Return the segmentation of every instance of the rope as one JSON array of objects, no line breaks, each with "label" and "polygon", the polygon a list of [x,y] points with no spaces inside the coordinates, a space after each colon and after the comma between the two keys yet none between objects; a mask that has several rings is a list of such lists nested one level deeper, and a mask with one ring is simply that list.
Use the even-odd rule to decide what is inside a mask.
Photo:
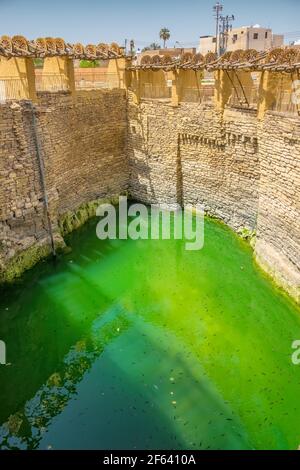
[{"label": "rope", "polygon": [[199,102],[200,104],[202,100],[201,99],[201,94],[200,89],[197,78],[197,70],[194,70],[195,74],[195,76],[197,88],[199,100]]},{"label": "rope", "polygon": [[235,69],[234,72],[240,85],[242,91],[246,102],[249,109],[250,105],[247,98],[243,85]]},{"label": "rope", "polygon": [[226,73],[236,93],[236,95],[241,106],[243,107],[243,103],[240,99],[238,92],[233,80],[232,79],[229,74],[227,70],[225,70]]}]

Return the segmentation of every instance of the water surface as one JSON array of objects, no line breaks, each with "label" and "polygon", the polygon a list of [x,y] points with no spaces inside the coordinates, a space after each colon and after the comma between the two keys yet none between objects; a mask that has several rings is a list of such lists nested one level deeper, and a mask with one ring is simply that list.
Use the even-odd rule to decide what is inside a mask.
[{"label": "water surface", "polygon": [[300,337],[300,312],[288,299],[278,292],[253,264],[250,248],[225,227],[211,220],[205,222],[205,248],[198,252],[185,250],[183,241],[99,241],[95,234],[96,219],[69,237],[72,252],[54,262],[47,260],[28,272],[16,285],[1,291],[0,308],[0,338],[6,342],[8,366],[0,366],[0,449],[296,449],[300,443],[300,368],[291,363],[291,343]]}]

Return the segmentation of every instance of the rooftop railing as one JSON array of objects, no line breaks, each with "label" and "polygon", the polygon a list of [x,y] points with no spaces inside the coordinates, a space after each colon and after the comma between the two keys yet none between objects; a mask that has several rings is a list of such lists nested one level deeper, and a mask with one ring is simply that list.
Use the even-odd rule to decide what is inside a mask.
[{"label": "rooftop railing", "polygon": [[232,94],[228,102],[228,106],[234,108],[244,108],[257,109],[259,96],[258,93],[258,86],[253,85],[248,87],[244,86],[236,86],[236,88],[232,88]]},{"label": "rooftop railing", "polygon": [[[118,74],[95,69],[77,69],[75,72],[75,86],[76,90],[90,90],[113,89],[125,86]],[[259,93],[259,89],[260,81],[258,75],[254,80],[252,86],[243,86],[237,82],[232,88],[231,96],[228,101],[227,107],[239,109],[252,109],[257,110],[260,98]],[[192,86],[183,86],[179,92],[180,95],[179,100],[184,103],[192,103],[213,104],[215,89],[214,79],[198,81],[199,83]],[[26,99],[28,88],[28,83],[27,78],[0,77],[0,104],[9,101]],[[276,112],[294,115],[300,114],[300,103],[296,105],[293,95],[292,82],[290,91],[287,85],[283,80],[282,86],[278,85],[275,91],[275,100],[269,109]],[[64,75],[50,74],[45,74],[40,71],[35,75],[35,91],[56,93],[69,91],[69,84],[67,79]],[[159,83],[151,83],[151,79],[145,83],[141,83],[140,95],[142,99],[167,100],[172,100],[172,81],[166,80]]]},{"label": "rooftop railing", "polygon": [[120,78],[117,74],[99,71],[92,69],[80,69],[75,71],[75,88],[79,90],[109,89],[120,88],[121,86],[121,82]]},{"label": "rooftop railing", "polygon": [[196,103],[203,104],[211,104],[213,103],[214,93],[214,86],[212,85],[202,85],[198,87],[185,87],[182,91],[182,97],[181,101],[184,102]]},{"label": "rooftop railing", "polygon": [[39,92],[53,92],[68,91],[69,87],[68,82],[64,76],[52,74],[46,75],[36,75],[36,91]]},{"label": "rooftop railing", "polygon": [[141,97],[144,99],[171,99],[171,87],[167,86],[167,83],[165,84],[142,83]]},{"label": "rooftop railing", "polygon": [[8,77],[6,78],[0,78],[0,102],[4,102],[14,100],[19,100],[23,99],[24,95],[24,90],[26,90],[28,86],[26,78],[24,80],[17,78]]}]

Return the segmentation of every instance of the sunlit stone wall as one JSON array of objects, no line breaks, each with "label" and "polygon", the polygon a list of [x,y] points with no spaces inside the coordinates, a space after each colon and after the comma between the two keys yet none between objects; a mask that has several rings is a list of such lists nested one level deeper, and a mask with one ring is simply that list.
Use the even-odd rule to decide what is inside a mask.
[{"label": "sunlit stone wall", "polygon": [[[63,244],[64,233],[80,225],[90,213],[90,203],[103,198],[112,199],[128,191],[132,198],[149,203],[168,203],[203,204],[207,213],[222,220],[236,231],[244,235],[256,234],[255,257],[259,264],[300,303],[300,125],[298,116],[269,111],[258,121],[255,110],[239,109],[227,107],[223,110],[212,105],[182,102],[174,107],[169,99],[142,100],[138,103],[130,91],[116,90],[77,92],[75,97],[66,92],[39,94],[36,112],[38,133],[44,162],[51,223],[56,243]],[[0,104],[0,177],[0,271],[2,278],[12,279],[49,252],[49,241],[33,127],[31,106],[28,101]]]},{"label": "sunlit stone wall", "polygon": [[255,249],[256,257],[260,265],[268,272],[300,303],[300,121],[298,117],[284,116],[269,111],[258,127],[259,143],[260,180],[259,193],[259,204],[257,222],[257,240]]},{"label": "sunlit stone wall", "polygon": [[242,235],[256,233],[255,256],[260,266],[270,274],[276,282],[300,302],[300,126],[299,117],[268,111],[262,121],[257,119],[255,110],[225,108],[224,112],[218,111],[211,105],[201,105],[194,103],[181,103],[179,107],[174,107],[165,100],[143,100],[136,106],[131,96],[128,103],[128,153],[130,164],[130,192],[133,198],[151,203],[164,202],[183,202],[187,204],[202,203],[209,214],[217,217]]},{"label": "sunlit stone wall", "polygon": [[[68,214],[66,230],[79,225],[87,217],[86,211],[94,210],[84,205],[103,198],[113,198],[126,191],[128,183],[128,169],[126,155],[126,99],[124,90],[115,90],[109,91],[78,92],[75,101],[69,93],[39,94],[36,111],[37,131],[40,141],[45,168],[45,175],[52,228],[57,245],[63,245],[59,223],[64,216]],[[26,100],[11,104],[0,104],[0,174],[1,178],[0,197],[0,277],[12,279],[50,251],[49,236],[43,201],[43,195],[34,134],[31,105]],[[80,208],[80,212],[73,214]]]},{"label": "sunlit stone wall", "polygon": [[128,113],[129,121],[128,148],[131,172],[130,189],[132,197],[148,202],[183,202],[187,204],[202,203],[208,213],[221,219],[236,230],[244,228],[252,230],[256,227],[256,221],[258,202],[259,170],[257,135],[257,121],[252,111],[241,112],[228,110],[223,115],[211,106],[183,103],[174,109],[170,103],[155,101],[143,101],[138,108],[130,100]]}]

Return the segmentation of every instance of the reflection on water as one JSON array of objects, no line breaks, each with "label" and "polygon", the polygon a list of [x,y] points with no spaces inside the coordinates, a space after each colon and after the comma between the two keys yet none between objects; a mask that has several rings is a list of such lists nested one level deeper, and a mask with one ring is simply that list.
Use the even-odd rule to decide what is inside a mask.
[{"label": "reflection on water", "polygon": [[0,338],[6,342],[8,366],[0,366],[0,449],[61,449],[66,448],[109,449],[200,449],[297,448],[300,443],[300,408],[299,401],[300,369],[291,363],[291,343],[300,337],[300,317],[297,308],[277,292],[253,266],[250,250],[229,231],[215,222],[206,221],[205,248],[198,252],[186,252],[183,241],[99,241],[95,234],[96,221],[92,221],[69,238],[73,251],[54,262],[47,261],[28,272],[18,284],[1,291],[0,310]]}]

